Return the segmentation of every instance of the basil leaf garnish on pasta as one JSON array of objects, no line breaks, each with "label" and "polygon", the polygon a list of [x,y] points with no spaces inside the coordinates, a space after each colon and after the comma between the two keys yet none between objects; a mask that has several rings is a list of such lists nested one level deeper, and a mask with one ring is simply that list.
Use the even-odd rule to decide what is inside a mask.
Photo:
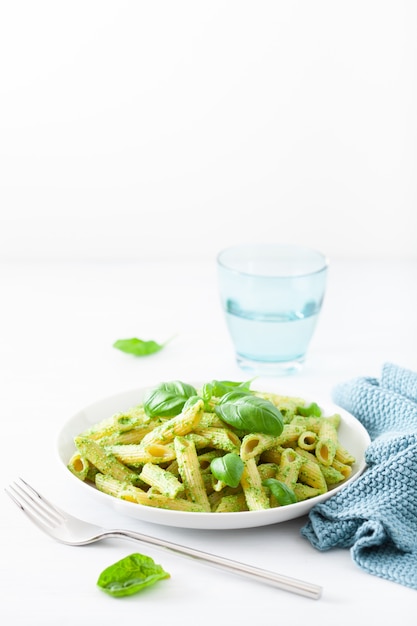
[{"label": "basil leaf garnish on pasta", "polygon": [[239,485],[244,468],[244,463],[238,454],[234,453],[227,453],[221,457],[217,457],[212,460],[210,466],[211,471],[214,477],[228,486],[235,488]]},{"label": "basil leaf garnish on pasta", "polygon": [[297,498],[293,490],[284,483],[276,479],[272,478],[269,478],[262,481],[263,485],[269,488],[273,496],[277,499],[278,503],[282,506],[288,505],[297,502]]},{"label": "basil leaf garnish on pasta", "polygon": [[320,408],[317,404],[317,403],[314,402],[307,406],[297,406],[296,410],[298,414],[303,416],[308,417],[312,416],[319,417],[323,414]]},{"label": "basil leaf garnish on pasta", "polygon": [[223,396],[214,408],[215,413],[224,421],[230,425],[238,429],[249,432],[257,432],[279,436],[283,430],[283,418],[281,412],[273,403],[266,399],[255,396],[243,391],[232,391]]},{"label": "basil leaf garnish on pasta", "polygon": [[172,417],[178,415],[182,411],[187,400],[193,396],[197,396],[197,391],[192,385],[179,381],[171,381],[162,383],[148,392],[145,397],[143,402],[145,413],[150,417],[158,416],[165,417]]},{"label": "basil leaf garnish on pasta", "polygon": [[203,385],[202,392],[202,396],[205,401],[209,400],[213,397],[219,398],[223,396],[227,393],[234,390],[238,390],[250,392],[250,386],[253,380],[252,378],[248,381],[243,382],[229,381],[223,381],[213,380],[210,382]]}]

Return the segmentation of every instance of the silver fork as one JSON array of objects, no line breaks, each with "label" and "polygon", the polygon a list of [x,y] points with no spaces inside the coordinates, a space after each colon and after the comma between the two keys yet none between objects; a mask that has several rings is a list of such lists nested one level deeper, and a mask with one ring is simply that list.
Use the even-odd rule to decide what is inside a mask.
[{"label": "silver fork", "polygon": [[21,478],[5,488],[6,492],[23,512],[43,531],[56,540],[67,545],[82,546],[108,538],[125,538],[134,540],[171,551],[182,556],[187,556],[234,573],[248,577],[259,582],[266,583],[280,589],[313,599],[320,598],[322,590],[320,586],[218,556],[181,545],[173,543],[134,531],[117,529],[108,530],[74,517],[54,505]]}]

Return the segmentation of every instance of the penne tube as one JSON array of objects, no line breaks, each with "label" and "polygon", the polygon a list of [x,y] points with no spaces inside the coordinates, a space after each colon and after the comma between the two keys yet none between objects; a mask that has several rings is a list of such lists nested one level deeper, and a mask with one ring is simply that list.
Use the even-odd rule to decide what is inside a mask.
[{"label": "penne tube", "polygon": [[204,484],[194,443],[182,437],[177,436],[174,440],[174,444],[179,472],[186,491],[187,498],[192,502],[197,504],[205,511],[211,511],[210,506]]},{"label": "penne tube", "polygon": [[111,475],[114,478],[134,484],[140,482],[138,474],[127,467],[116,458],[112,453],[107,451],[94,441],[86,437],[78,436],[74,440],[76,446],[83,457],[84,457],[102,473]]},{"label": "penne tube", "polygon": [[227,495],[222,497],[214,510],[217,513],[235,512],[246,511],[248,510],[244,493],[237,494],[233,494]]},{"label": "penne tube", "polygon": [[333,467],[343,475],[345,479],[349,478],[352,472],[352,466],[341,462],[337,459],[337,454],[336,452],[336,457],[333,462],[332,467]]},{"label": "penne tube", "polygon": [[334,424],[330,418],[328,419],[322,419],[318,435],[319,439],[329,439],[334,442],[337,447],[338,443],[338,437],[337,428]]},{"label": "penne tube", "polygon": [[241,442],[238,436],[234,432],[227,428],[202,428],[198,427],[195,432],[206,440],[209,446],[229,452],[239,452]]},{"label": "penne tube", "polygon": [[345,478],[343,474],[335,468],[333,466],[329,466],[321,465],[320,468],[328,486],[334,485],[338,483],[343,481]]},{"label": "penne tube", "polygon": [[274,463],[279,465],[284,448],[281,446],[277,446],[273,448],[268,450],[267,450],[261,454],[260,461],[262,463]]},{"label": "penne tube", "polygon": [[116,431],[109,435],[99,438],[98,442],[103,446],[126,444],[137,444],[141,442],[145,435],[149,432],[154,429],[154,425],[149,424],[147,425],[143,425],[124,431]]},{"label": "penne tube", "polygon": [[200,467],[200,471],[203,473],[211,471],[210,468],[211,461],[215,458],[223,456],[223,450],[213,450],[202,454],[198,455],[198,462]]},{"label": "penne tube", "polygon": [[316,446],[318,438],[318,435],[314,432],[310,430],[306,430],[300,435],[298,439],[297,444],[300,448],[309,451],[314,450]]},{"label": "penne tube", "polygon": [[143,467],[139,476],[143,482],[154,488],[161,494],[170,498],[175,498],[184,491],[184,486],[175,475],[153,463],[147,462]]},{"label": "penne tube", "polygon": [[279,465],[275,463],[260,463],[257,467],[262,480],[264,480],[268,478],[276,478],[277,476],[278,469]]},{"label": "penne tube", "polygon": [[191,432],[183,436],[188,440],[193,441],[197,451],[198,450],[199,450],[210,447],[210,443],[209,439],[208,439],[202,435],[195,432]]},{"label": "penne tube", "polygon": [[342,464],[351,465],[356,461],[355,457],[339,443],[338,444],[336,449],[335,458],[336,460]]},{"label": "penne tube", "polygon": [[142,443],[145,446],[156,443],[160,443],[165,444],[173,441],[176,436],[182,436],[196,429],[203,413],[204,404],[202,400],[200,400],[178,415],[172,418],[167,420],[155,428],[143,438]]},{"label": "penne tube", "polygon": [[189,512],[206,512],[206,509],[201,506],[197,503],[181,498],[176,498],[172,499],[160,494],[151,494],[149,495],[145,492],[134,494],[131,493],[131,488],[127,491],[121,493],[120,497],[125,500],[129,500],[145,506],[149,506],[158,508]]},{"label": "penne tube", "polygon": [[109,436],[117,432],[121,432],[130,430],[135,427],[148,423],[149,419],[144,410],[141,404],[123,413],[118,413],[102,420],[79,435],[83,436],[96,440]]},{"label": "penne tube", "polygon": [[298,501],[302,501],[314,497],[321,494],[320,489],[314,488],[310,486],[303,483],[298,482],[294,485],[293,490]]},{"label": "penne tube", "polygon": [[335,424],[331,419],[323,419],[319,431],[315,451],[316,456],[323,465],[331,466],[335,457],[338,444],[338,436]]},{"label": "penne tube", "polygon": [[202,428],[224,428],[224,422],[214,413],[208,412],[204,412],[198,425]]},{"label": "penne tube", "polygon": [[299,472],[299,481],[319,490],[320,493],[325,493],[328,489],[327,484],[324,477],[319,464],[316,460],[313,460],[308,457],[304,455],[304,462],[301,466]]},{"label": "penne tube", "polygon": [[226,496],[240,494],[244,494],[240,485],[236,488],[226,487],[221,491],[217,492],[213,490],[208,494],[208,498],[212,512],[215,511],[218,505],[222,498]]},{"label": "penne tube", "polygon": [[241,480],[241,484],[244,492],[248,510],[258,510],[271,508],[270,507],[269,499],[262,484],[262,480],[260,475],[254,458],[251,458],[244,462],[244,468]]},{"label": "penne tube", "polygon": [[336,413],[332,415],[321,419],[326,422],[331,423],[336,430],[339,428],[341,420],[341,415],[337,413]]},{"label": "penne tube", "polygon": [[113,496],[119,498],[121,493],[128,489],[132,486],[134,490],[142,491],[139,487],[133,486],[125,481],[121,481],[112,477],[112,476],[98,472],[95,477],[95,483],[97,488],[101,491],[108,494]]},{"label": "penne tube", "polygon": [[276,478],[287,485],[288,487],[292,488],[298,480],[300,470],[304,462],[304,458],[291,448],[287,448],[282,453],[277,475]]},{"label": "penne tube", "polygon": [[67,466],[70,471],[81,480],[84,481],[88,478],[90,466],[90,462],[77,451],[71,457]]},{"label": "penne tube", "polygon": [[284,423],[288,423],[292,420],[295,415],[298,406],[304,406],[305,402],[303,399],[295,397],[281,395],[273,393],[265,392],[255,392],[255,395],[262,397],[272,402],[280,411],[284,419]]},{"label": "penne tube", "polygon": [[277,445],[276,442],[276,437],[270,435],[259,433],[251,433],[243,437],[240,447],[240,455],[243,461],[259,456],[263,452]]},{"label": "penne tube", "polygon": [[181,499],[175,499],[169,498],[161,494],[150,494],[132,485],[114,480],[106,476],[98,474],[96,478],[96,485],[98,489],[115,497],[135,503],[153,507],[192,512],[203,512],[202,508],[194,503]]},{"label": "penne tube", "polygon": [[337,444],[333,440],[328,438],[324,439],[319,436],[315,449],[315,453],[317,458],[320,463],[327,466],[331,466],[333,462],[335,457]]},{"label": "penne tube", "polygon": [[142,442],[141,444],[131,444],[111,446],[110,445],[109,450],[120,462],[133,467],[140,467],[147,462],[158,463],[165,463],[174,460],[176,455],[173,443],[162,444],[158,443],[151,443],[146,446]]},{"label": "penne tube", "polygon": [[284,447],[292,443],[296,443],[299,437],[302,433],[304,429],[304,425],[291,422],[288,424],[284,424],[283,432],[279,436],[275,438],[276,442],[276,445],[280,445]]}]

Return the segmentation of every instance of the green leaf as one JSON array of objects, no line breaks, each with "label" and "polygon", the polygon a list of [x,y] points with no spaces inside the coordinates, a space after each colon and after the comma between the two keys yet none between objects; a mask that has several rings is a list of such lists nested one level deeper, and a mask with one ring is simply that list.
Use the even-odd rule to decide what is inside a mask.
[{"label": "green leaf", "polygon": [[145,341],[137,338],[131,338],[129,339],[121,339],[114,342],[113,347],[123,352],[137,356],[147,356],[159,352],[166,345],[166,341],[164,344],[160,344],[152,340]]},{"label": "green leaf", "polygon": [[218,404],[214,409],[217,415],[224,421],[230,425],[243,431],[270,434],[274,436],[278,436],[282,433],[284,424],[282,415],[278,408],[270,401],[247,393],[243,391],[232,391],[223,396]]},{"label": "green leaf", "polygon": [[284,483],[276,479],[272,478],[268,478],[261,482],[263,485],[269,488],[271,492],[275,497],[280,505],[283,506],[298,502],[296,496],[293,490]]},{"label": "green leaf", "polygon": [[238,454],[234,453],[228,453],[220,457],[213,458],[210,464],[210,468],[213,475],[216,479],[231,487],[238,487],[244,468],[244,463]]},{"label": "green leaf", "polygon": [[322,413],[321,408],[317,405],[318,404],[314,402],[307,406],[298,406],[296,407],[296,411],[299,415],[308,417],[309,416],[313,416],[320,417]]},{"label": "green leaf", "polygon": [[182,410],[187,400],[193,396],[197,396],[197,391],[192,385],[178,381],[171,381],[162,383],[148,392],[145,396],[143,402],[145,413],[150,417],[160,416],[161,417],[172,417],[178,415]]},{"label": "green leaf", "polygon": [[224,381],[212,380],[211,382],[204,384],[202,391],[202,396],[205,401],[210,400],[213,396],[219,398],[223,396],[227,393],[234,390],[238,389],[244,391],[250,392],[250,386],[253,380],[253,379],[244,382]]},{"label": "green leaf", "polygon": [[159,565],[154,562],[152,558],[138,553],[134,553],[124,558],[105,569],[100,575],[96,584],[106,593],[115,597],[120,597],[134,594],[146,587],[153,585],[159,580],[170,577],[170,575]]}]

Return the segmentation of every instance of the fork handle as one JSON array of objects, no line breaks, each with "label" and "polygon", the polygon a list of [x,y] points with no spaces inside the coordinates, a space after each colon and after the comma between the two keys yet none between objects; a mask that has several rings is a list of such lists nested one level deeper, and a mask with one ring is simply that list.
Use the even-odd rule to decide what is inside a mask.
[{"label": "fork handle", "polygon": [[319,599],[322,592],[322,587],[314,584],[249,565],[188,547],[153,537],[129,530],[113,530],[104,532],[107,537],[121,537],[135,540],[162,548],[183,556],[187,556],[203,562],[207,564],[215,566],[233,573],[242,575],[254,580],[268,584],[276,588],[297,594],[312,599]]}]

